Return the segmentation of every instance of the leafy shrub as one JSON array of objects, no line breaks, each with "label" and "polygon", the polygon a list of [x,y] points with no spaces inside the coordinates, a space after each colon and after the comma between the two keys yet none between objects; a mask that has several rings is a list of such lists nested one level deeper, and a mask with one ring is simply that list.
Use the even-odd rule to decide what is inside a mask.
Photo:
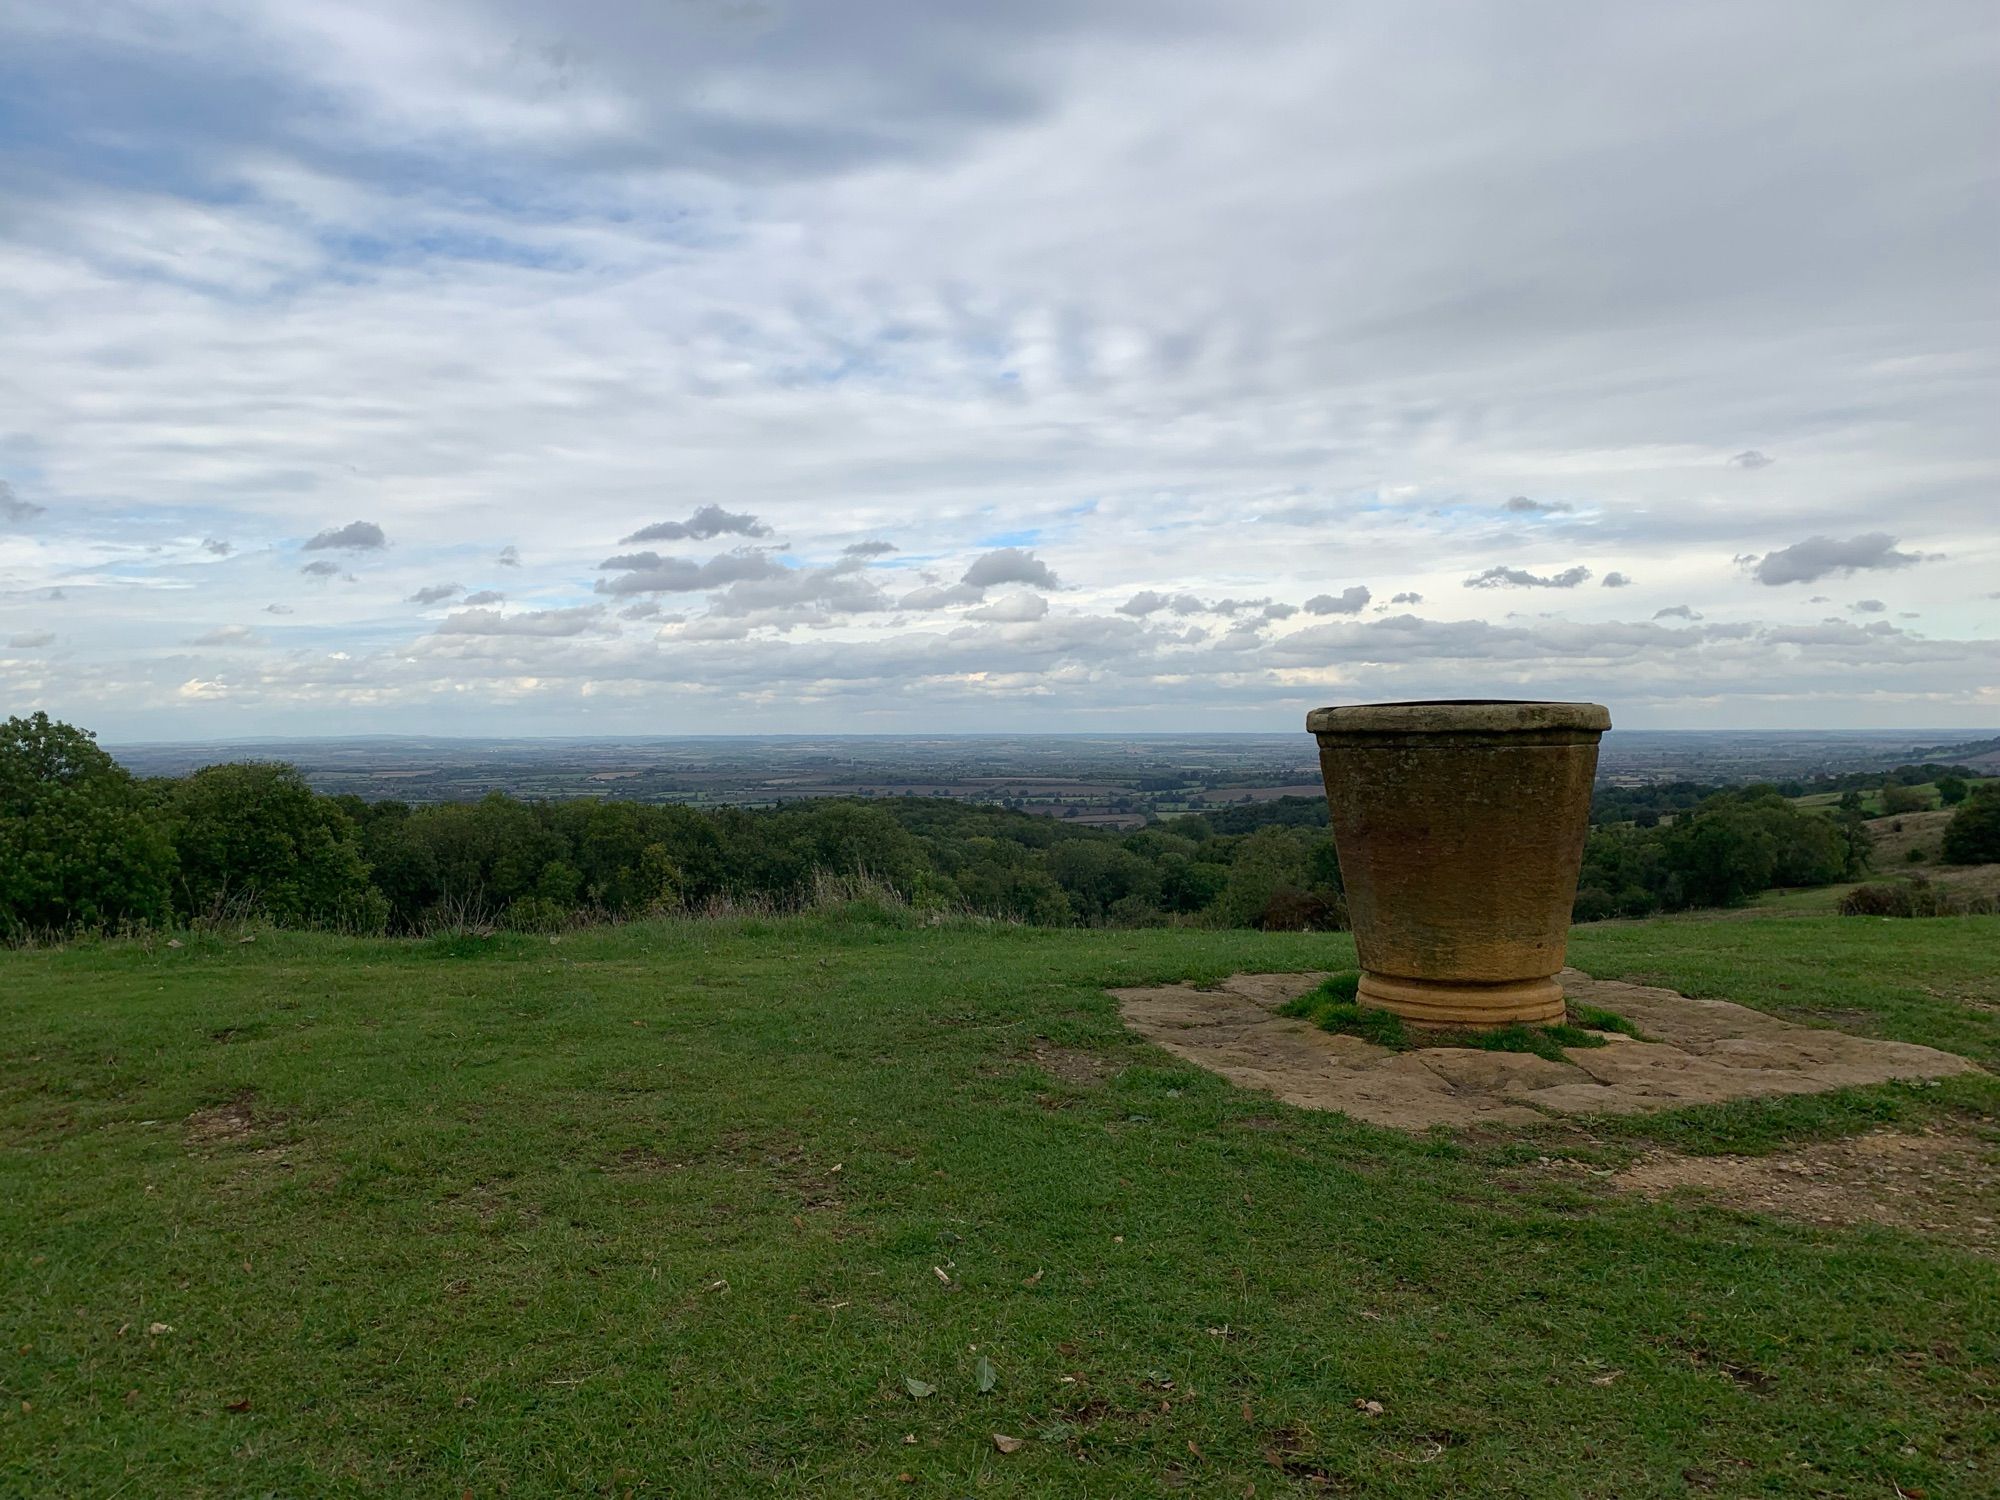
[{"label": "leafy shrub", "polygon": [[1928,795],[1913,788],[1891,782],[1883,786],[1879,795],[1883,814],[1905,814],[1929,809],[1930,801]]},{"label": "leafy shrub", "polygon": [[1938,886],[1918,875],[1904,880],[1859,886],[1842,897],[1839,908],[1841,915],[1854,916],[1908,918],[1992,914],[1997,907],[1994,897],[1974,894],[1959,895]]}]

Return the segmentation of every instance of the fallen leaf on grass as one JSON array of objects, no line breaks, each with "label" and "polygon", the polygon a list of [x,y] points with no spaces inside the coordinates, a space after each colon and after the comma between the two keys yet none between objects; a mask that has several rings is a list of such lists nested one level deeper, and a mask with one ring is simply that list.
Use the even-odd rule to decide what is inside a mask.
[{"label": "fallen leaf on grass", "polygon": [[470,1394],[460,1396],[456,1402],[457,1407],[461,1409],[468,1409],[476,1405],[476,1398]]},{"label": "fallen leaf on grass", "polygon": [[997,1450],[1003,1454],[1011,1454],[1020,1450],[1025,1444],[1027,1440],[1019,1437],[1010,1436],[996,1432],[992,1434],[992,1440]]},{"label": "fallen leaf on grass", "polygon": [[225,1410],[234,1413],[247,1413],[251,1408],[251,1402],[247,1397],[238,1401],[226,1404]]},{"label": "fallen leaf on grass", "polygon": [[902,1440],[904,1445],[913,1446],[917,1444],[918,1439],[914,1433],[909,1433],[904,1436]]},{"label": "fallen leaf on grass", "polygon": [[915,1476],[908,1472],[901,1472],[896,1477],[896,1482],[906,1484],[911,1484],[915,1482]]},{"label": "fallen leaf on grass", "polygon": [[1385,1410],[1383,1404],[1375,1400],[1363,1398],[1357,1398],[1354,1403],[1355,1408],[1360,1411],[1366,1416],[1372,1418],[1383,1414]]},{"label": "fallen leaf on grass", "polygon": [[940,1281],[946,1284],[950,1283],[951,1279],[949,1275],[943,1268],[934,1265],[933,1268],[934,1273]]},{"label": "fallen leaf on grass", "polygon": [[1595,1386],[1611,1386],[1624,1372],[1620,1370],[1613,1370],[1601,1375],[1592,1377],[1589,1382]]},{"label": "fallen leaf on grass", "polygon": [[172,1326],[163,1322],[154,1322],[148,1326],[148,1334],[156,1336],[172,1332]]},{"label": "fallen leaf on grass", "polygon": [[913,1398],[921,1399],[929,1397],[935,1393],[936,1387],[931,1384],[906,1375],[904,1379],[905,1388]]},{"label": "fallen leaf on grass", "polygon": [[169,939],[166,945],[169,949],[182,949],[185,945],[181,940],[177,939]]},{"label": "fallen leaf on grass", "polygon": [[977,1361],[975,1367],[975,1375],[978,1390],[980,1394],[990,1393],[998,1383],[997,1369],[987,1357],[983,1355]]},{"label": "fallen leaf on grass", "polygon": [[1022,1283],[1025,1286],[1033,1286],[1039,1283],[1042,1278],[1044,1273],[1043,1269],[1038,1269],[1035,1273],[1025,1278]]}]

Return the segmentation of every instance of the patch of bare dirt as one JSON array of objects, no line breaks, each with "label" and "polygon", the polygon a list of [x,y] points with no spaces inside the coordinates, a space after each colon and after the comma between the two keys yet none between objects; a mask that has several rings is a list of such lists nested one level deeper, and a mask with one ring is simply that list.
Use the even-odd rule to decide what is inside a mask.
[{"label": "patch of bare dirt", "polygon": [[1051,1077],[1071,1085],[1087,1085],[1095,1083],[1122,1070],[1123,1062],[1105,1053],[1059,1046],[1039,1040],[1022,1055],[1021,1060],[1032,1064]]},{"label": "patch of bare dirt", "polygon": [[1931,1079],[1974,1069],[1968,1060],[1940,1050],[1804,1026],[1724,1001],[1691,999],[1664,988],[1595,979],[1569,968],[1559,977],[1569,998],[1611,1010],[1634,1023],[1647,1041],[1606,1033],[1601,1047],[1566,1049],[1562,1062],[1527,1054],[1438,1046],[1396,1052],[1275,1014],[1286,1001],[1311,989],[1323,976],[1311,973],[1237,976],[1210,990],[1184,985],[1114,991],[1125,1024],[1171,1053],[1228,1079],[1301,1107],[1339,1111],[1368,1122],[1413,1130],[1536,1122],[1551,1116],[1640,1113],[1751,1097],[1816,1092],[1895,1079]]},{"label": "patch of bare dirt", "polygon": [[249,1137],[256,1126],[270,1121],[260,1119],[253,1108],[255,1093],[246,1089],[225,1103],[194,1111],[186,1120],[184,1134],[189,1145],[206,1146],[239,1142]]},{"label": "patch of bare dirt", "polygon": [[1735,1208],[1826,1225],[1876,1223],[1930,1233],[1988,1255],[2000,1254],[2000,1148],[1969,1135],[1940,1132],[1916,1134],[1886,1131],[1805,1146],[1795,1151],[1765,1156],[1687,1156],[1669,1151],[1653,1151],[1609,1179],[1611,1186],[1655,1198],[1688,1191]]}]

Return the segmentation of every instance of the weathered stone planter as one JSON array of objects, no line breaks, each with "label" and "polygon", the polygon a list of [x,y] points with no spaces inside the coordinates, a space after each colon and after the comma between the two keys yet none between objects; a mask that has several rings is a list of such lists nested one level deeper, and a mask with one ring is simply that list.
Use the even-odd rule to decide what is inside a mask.
[{"label": "weathered stone planter", "polygon": [[1610,725],[1608,710],[1595,704],[1466,700],[1321,708],[1308,715],[1307,728],[1317,736],[1332,828],[1362,969],[1358,1000],[1420,1024],[1460,1028],[1560,1021],[1565,1000],[1558,984],[1586,834],[1600,736]]}]

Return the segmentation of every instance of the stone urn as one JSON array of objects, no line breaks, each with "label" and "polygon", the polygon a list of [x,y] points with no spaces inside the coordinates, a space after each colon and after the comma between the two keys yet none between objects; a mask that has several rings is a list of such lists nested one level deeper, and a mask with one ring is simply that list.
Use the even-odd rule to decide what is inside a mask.
[{"label": "stone urn", "polygon": [[1333,834],[1362,971],[1357,999],[1420,1025],[1472,1028],[1557,1022],[1564,1016],[1564,995],[1554,977],[1561,971],[1586,834],[1600,735],[1611,726],[1607,709],[1591,703],[1461,700],[1321,708],[1308,714],[1307,727],[1317,738]]}]

